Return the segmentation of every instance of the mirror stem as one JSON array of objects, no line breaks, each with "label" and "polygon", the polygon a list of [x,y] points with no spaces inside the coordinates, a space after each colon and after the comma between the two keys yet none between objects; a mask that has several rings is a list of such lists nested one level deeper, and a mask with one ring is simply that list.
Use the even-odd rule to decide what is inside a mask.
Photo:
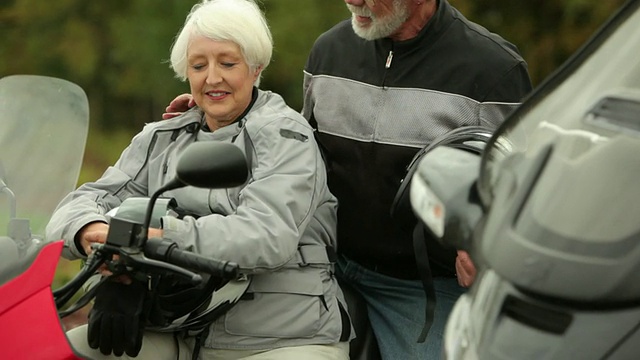
[{"label": "mirror stem", "polygon": [[160,195],[167,191],[179,188],[185,186],[185,184],[177,178],[174,178],[168,183],[163,186],[159,189],[150,197],[145,214],[145,218],[144,223],[138,236],[138,241],[137,241],[141,248],[144,248],[148,237],[148,232],[153,214],[154,205]]}]

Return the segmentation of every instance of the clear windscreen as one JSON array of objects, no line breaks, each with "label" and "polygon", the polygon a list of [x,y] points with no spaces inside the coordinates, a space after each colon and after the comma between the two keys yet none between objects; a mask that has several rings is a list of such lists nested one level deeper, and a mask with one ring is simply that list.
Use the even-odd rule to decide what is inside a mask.
[{"label": "clear windscreen", "polygon": [[[64,80],[48,77],[29,75],[14,75],[0,79],[0,275],[32,257],[28,250],[42,240],[46,224],[59,201],[75,188],[82,162],[88,129],[89,117],[88,103],[84,91],[76,85]],[[5,275],[2,282],[7,280]]]}]

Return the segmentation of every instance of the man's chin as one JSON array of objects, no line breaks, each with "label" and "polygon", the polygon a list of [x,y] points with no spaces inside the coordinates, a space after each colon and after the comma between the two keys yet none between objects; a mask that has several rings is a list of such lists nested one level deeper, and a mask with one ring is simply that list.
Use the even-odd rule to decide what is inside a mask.
[{"label": "man's chin", "polygon": [[362,24],[353,18],[352,23],[352,27],[355,33],[360,37],[366,40],[374,40],[380,38],[380,37],[375,30],[371,25],[371,23],[366,24]]},{"label": "man's chin", "polygon": [[385,24],[370,22],[364,24],[358,21],[354,18],[352,18],[352,27],[357,36],[370,41],[388,37],[394,32],[390,26],[384,26]]}]

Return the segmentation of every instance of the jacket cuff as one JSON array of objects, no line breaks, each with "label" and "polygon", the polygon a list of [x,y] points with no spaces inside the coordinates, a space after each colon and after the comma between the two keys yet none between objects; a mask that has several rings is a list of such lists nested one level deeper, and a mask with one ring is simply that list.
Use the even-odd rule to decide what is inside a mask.
[{"label": "jacket cuff", "polygon": [[163,238],[170,240],[179,244],[182,242],[180,234],[184,235],[186,226],[183,220],[177,218],[173,216],[164,216],[160,219],[163,232]]}]

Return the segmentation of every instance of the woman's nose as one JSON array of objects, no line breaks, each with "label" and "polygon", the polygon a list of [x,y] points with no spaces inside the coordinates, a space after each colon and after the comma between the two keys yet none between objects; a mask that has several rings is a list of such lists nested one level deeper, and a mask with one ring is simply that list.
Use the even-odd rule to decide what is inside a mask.
[{"label": "woman's nose", "polygon": [[211,84],[215,84],[220,82],[222,81],[222,77],[220,76],[220,72],[217,66],[209,66],[207,74],[207,83]]}]

